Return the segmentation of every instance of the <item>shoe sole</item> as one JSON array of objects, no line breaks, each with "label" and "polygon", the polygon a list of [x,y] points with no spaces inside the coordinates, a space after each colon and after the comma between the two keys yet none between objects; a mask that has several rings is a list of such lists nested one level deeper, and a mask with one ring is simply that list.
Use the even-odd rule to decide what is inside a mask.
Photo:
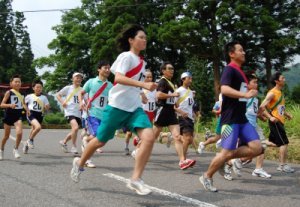
[{"label": "shoe sole", "polygon": [[196,162],[196,160],[192,160],[194,161],[192,162],[188,165],[183,168],[179,168],[182,170],[185,170],[186,169],[194,166]]},{"label": "shoe sole", "polygon": [[134,191],[139,195],[148,195],[152,193],[152,191],[151,191],[148,193],[143,193],[139,191],[135,188],[133,188],[129,183],[125,186],[127,186],[128,189],[129,187],[129,189]]}]

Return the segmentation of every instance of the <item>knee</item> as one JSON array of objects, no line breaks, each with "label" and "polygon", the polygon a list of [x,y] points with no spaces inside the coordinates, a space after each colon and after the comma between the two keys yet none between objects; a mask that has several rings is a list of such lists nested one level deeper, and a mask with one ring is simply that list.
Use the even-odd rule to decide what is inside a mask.
[{"label": "knee", "polygon": [[36,127],[36,131],[39,132],[41,129],[41,125],[40,125]]}]

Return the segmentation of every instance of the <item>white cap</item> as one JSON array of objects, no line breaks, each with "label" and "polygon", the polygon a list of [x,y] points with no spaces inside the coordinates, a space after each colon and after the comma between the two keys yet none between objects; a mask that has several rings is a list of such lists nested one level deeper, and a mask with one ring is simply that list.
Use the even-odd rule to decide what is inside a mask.
[{"label": "white cap", "polygon": [[185,72],[181,74],[181,79],[188,77],[192,77],[192,74],[189,72]]},{"label": "white cap", "polygon": [[79,75],[80,76],[83,78],[83,74],[78,72],[75,72],[72,76],[73,79],[74,77]]}]

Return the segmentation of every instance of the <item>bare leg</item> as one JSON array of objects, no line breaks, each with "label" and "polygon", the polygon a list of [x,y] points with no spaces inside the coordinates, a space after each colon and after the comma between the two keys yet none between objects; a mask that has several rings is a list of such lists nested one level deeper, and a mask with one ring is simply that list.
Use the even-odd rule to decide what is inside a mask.
[{"label": "bare leg", "polygon": [[80,167],[83,168],[87,160],[90,159],[90,158],[98,148],[103,147],[106,143],[101,142],[97,139],[92,139],[87,145],[84,151],[83,152],[78,164],[79,164]]},{"label": "bare leg", "polygon": [[77,135],[79,128],[77,121],[74,119],[73,118],[70,122],[71,128],[71,139],[74,147],[78,146],[76,144],[77,139]]},{"label": "bare leg", "polygon": [[32,128],[31,127],[31,132],[29,138],[30,139],[32,139],[33,140],[36,135],[40,132],[41,128],[41,126],[39,122],[35,119],[34,118],[31,122]]},{"label": "bare leg", "polygon": [[281,165],[285,164],[286,163],[287,155],[287,149],[288,145],[283,145],[279,147],[279,160]]},{"label": "bare leg", "polygon": [[190,144],[193,143],[193,134],[190,132],[186,133],[183,133],[182,139],[183,143],[183,152],[186,157],[186,155],[187,151]]},{"label": "bare leg", "polygon": [[172,125],[168,126],[168,127],[172,135],[174,140],[175,140],[175,148],[178,155],[180,161],[184,161],[186,159],[183,149],[183,144],[181,138],[180,132],[179,125]]},{"label": "bare leg", "polygon": [[5,150],[4,149],[6,143],[9,138],[11,130],[11,126],[10,126],[6,124],[4,124],[4,134],[3,138],[1,142],[1,150]]},{"label": "bare leg", "polygon": [[22,138],[22,121],[21,120],[17,121],[14,125],[15,125],[16,133],[16,140],[15,149],[18,149],[19,146]]}]

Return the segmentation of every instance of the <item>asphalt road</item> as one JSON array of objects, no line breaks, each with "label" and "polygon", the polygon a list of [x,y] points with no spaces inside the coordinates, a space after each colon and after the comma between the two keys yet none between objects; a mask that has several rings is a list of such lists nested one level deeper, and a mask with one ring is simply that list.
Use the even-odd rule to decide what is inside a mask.
[{"label": "asphalt road", "polygon": [[[94,169],[86,169],[82,175],[80,183],[76,184],[71,181],[69,175],[73,158],[72,154],[62,152],[58,143],[66,134],[68,130],[42,130],[35,142],[35,148],[26,155],[21,154],[21,158],[17,160],[12,156],[13,140],[9,140],[5,149],[4,160],[0,162],[0,206],[6,207],[23,206],[72,206],[76,207],[91,206],[119,207],[126,206],[168,207],[181,206],[234,206],[245,207],[262,206],[267,207],[300,206],[300,165],[292,165],[296,171],[293,175],[276,171],[277,164],[266,160],[264,168],[272,175],[272,179],[257,178],[251,175],[254,164],[252,163],[242,170],[243,176],[237,177],[232,181],[226,181],[217,173],[214,178],[214,184],[219,190],[218,194],[205,191],[199,181],[199,176],[205,171],[214,155],[213,153],[205,153],[201,156],[196,154],[192,150],[188,153],[190,158],[195,158],[197,162],[194,168],[183,171],[178,168],[178,159],[174,147],[168,148],[164,145],[156,143],[150,160],[142,179],[155,191],[149,196],[140,196],[126,188],[125,180],[130,177],[134,161],[131,157],[124,155],[124,139],[114,139],[105,146],[103,154],[94,154],[93,161],[98,167]],[[28,136],[28,130],[24,130],[24,141]],[[4,131],[0,130],[1,139]]]}]

